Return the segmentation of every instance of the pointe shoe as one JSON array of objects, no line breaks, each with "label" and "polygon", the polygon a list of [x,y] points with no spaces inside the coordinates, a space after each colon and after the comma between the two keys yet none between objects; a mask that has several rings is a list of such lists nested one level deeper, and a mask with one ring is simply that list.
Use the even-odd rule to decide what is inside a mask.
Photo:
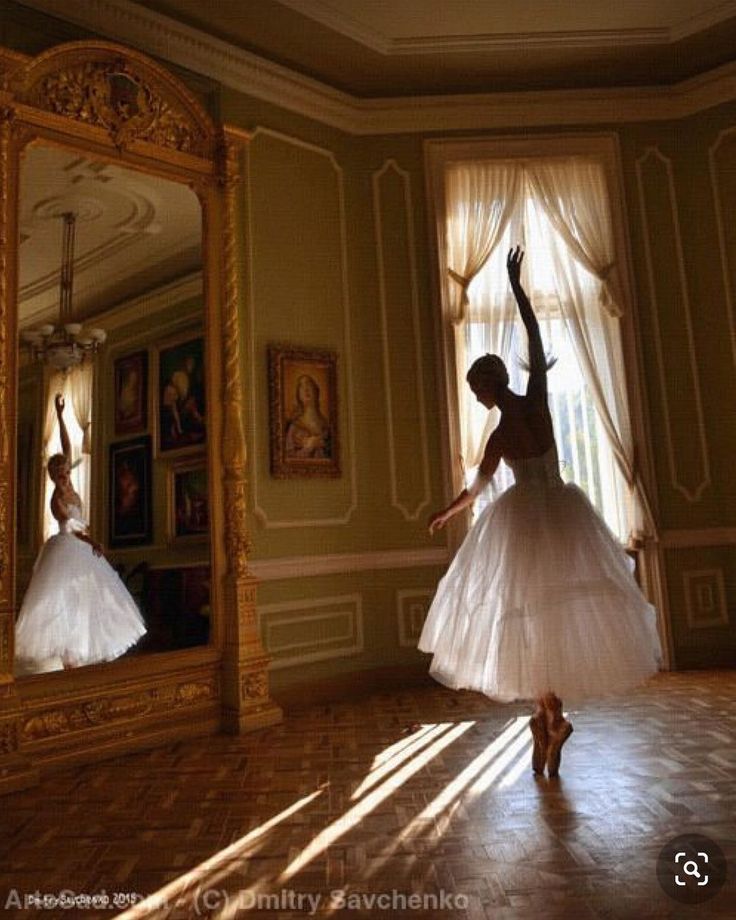
[{"label": "pointe shoe", "polygon": [[561,759],[561,751],[562,747],[573,731],[573,726],[568,720],[562,719],[558,724],[549,727],[548,731],[549,739],[546,762],[548,775],[551,779],[558,776]]},{"label": "pointe shoe", "polygon": [[537,775],[543,775],[545,764],[547,758],[548,736],[548,730],[544,713],[541,714],[530,717],[529,722],[529,726],[534,740],[534,744],[532,756],[532,766],[533,772]]}]

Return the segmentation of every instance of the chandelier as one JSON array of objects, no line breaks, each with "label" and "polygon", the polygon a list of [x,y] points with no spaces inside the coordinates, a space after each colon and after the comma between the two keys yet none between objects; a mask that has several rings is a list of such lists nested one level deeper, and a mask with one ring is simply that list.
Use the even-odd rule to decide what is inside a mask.
[{"label": "chandelier", "polygon": [[59,321],[58,326],[48,323],[22,332],[22,339],[34,359],[47,364],[65,374],[73,367],[80,364],[89,356],[93,356],[106,339],[106,332],[100,328],[85,328],[82,324],[72,321],[72,302],[75,230],[76,215],[72,212],[64,212],[61,216],[63,220],[62,259],[60,278]]}]

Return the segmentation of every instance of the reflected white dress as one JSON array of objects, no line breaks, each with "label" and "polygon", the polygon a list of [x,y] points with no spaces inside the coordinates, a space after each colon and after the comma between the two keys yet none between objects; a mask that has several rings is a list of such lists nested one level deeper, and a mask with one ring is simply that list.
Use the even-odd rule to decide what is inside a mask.
[{"label": "reflected white dress", "polygon": [[22,661],[42,664],[51,660],[71,660],[77,666],[112,660],[120,656],[146,633],[145,623],[135,602],[118,575],[103,556],[95,555],[91,546],[73,534],[87,530],[80,506],[67,505],[69,520],[59,523],[59,533],[49,538],[43,546],[35,563],[31,580],[25,595],[16,626],[16,657]]},{"label": "reflected white dress", "polygon": [[438,681],[454,689],[473,689],[499,701],[532,700],[552,689],[565,703],[608,696],[633,688],[657,671],[663,657],[654,607],[648,603],[633,577],[633,562],[578,485],[562,481],[555,445],[541,456],[509,461],[516,482],[482,511],[439,584],[419,640],[419,650],[434,653],[429,672]]}]

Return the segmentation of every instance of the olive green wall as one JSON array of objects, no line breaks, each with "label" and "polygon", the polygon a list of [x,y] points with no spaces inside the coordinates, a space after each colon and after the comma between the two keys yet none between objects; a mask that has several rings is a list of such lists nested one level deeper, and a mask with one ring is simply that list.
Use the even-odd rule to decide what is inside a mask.
[{"label": "olive green wall", "polygon": [[[321,682],[352,671],[383,667],[424,673],[427,660],[412,647],[443,566],[436,563],[443,540],[427,536],[426,519],[443,502],[436,368],[435,319],[430,295],[422,148],[417,139],[357,139],[224,88],[219,102],[222,120],[255,132],[243,161],[242,211],[243,343],[252,508],[250,516],[254,566],[276,559],[292,559],[290,578],[264,578],[258,592],[263,641],[273,656],[272,686],[275,695],[292,683]],[[267,346],[271,343],[330,349],[338,355],[339,433],[342,475],[338,480],[276,479],[270,475]],[[310,576],[310,560],[350,554],[342,572]],[[432,554],[419,566],[406,565],[417,550]]]},{"label": "olive green wall", "polygon": [[679,668],[736,665],[736,598],[735,569],[736,479],[733,474],[733,454],[736,443],[736,345],[733,310],[736,293],[736,235],[733,218],[736,202],[736,104],[725,104],[676,122],[628,126],[620,131],[623,165],[646,383],[651,412],[651,434],[676,663]]},{"label": "olive green wall", "polygon": [[[259,603],[263,640],[273,657],[273,695],[302,684],[318,685],[340,676],[385,666],[421,675],[428,661],[411,647],[445,562],[431,552],[443,543],[426,535],[425,518],[443,502],[437,338],[423,155],[423,135],[355,137],[222,86],[208,98],[222,120],[255,132],[244,159],[245,178],[241,187],[242,319],[245,418],[248,443],[254,570],[260,574]],[[734,537],[736,506],[730,463],[736,436],[735,371],[727,307],[736,290],[736,236],[731,218],[736,202],[736,135],[718,136],[736,125],[736,103],[674,122],[583,126],[581,132],[615,131],[619,137],[647,400],[649,407],[664,561],[677,667],[736,664]],[[266,347],[270,342],[331,349],[338,353],[339,419],[342,477],[332,480],[280,480],[270,476]],[[728,265],[723,273],[719,247],[718,208]],[[713,165],[708,152],[717,143]]]}]

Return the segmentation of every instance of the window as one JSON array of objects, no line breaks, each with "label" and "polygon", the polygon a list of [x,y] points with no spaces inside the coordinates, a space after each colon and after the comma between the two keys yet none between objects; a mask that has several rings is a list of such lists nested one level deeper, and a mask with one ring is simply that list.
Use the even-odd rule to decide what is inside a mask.
[{"label": "window", "polygon": [[[635,472],[619,319],[626,305],[616,259],[606,172],[600,157],[580,155],[539,158],[484,159],[476,156],[466,161],[448,159],[442,164],[444,221],[440,229],[440,260],[446,283],[442,301],[449,345],[454,351],[457,444],[463,484],[467,485],[477,469],[487,437],[498,421],[497,409],[489,413],[471,397],[464,375],[474,359],[486,352],[499,354],[507,364],[512,390],[525,392],[527,376],[520,363],[526,360],[526,334],[509,287],[505,264],[507,251],[518,242],[526,252],[522,279],[539,319],[546,350],[558,359],[548,376],[549,397],[563,479],[579,484],[622,543],[641,528],[647,505]],[[497,493],[513,484],[511,470],[502,461],[489,491],[476,504],[476,513]]]},{"label": "window", "polygon": [[50,456],[61,452],[61,442],[60,431],[55,409],[55,396],[60,392],[66,403],[63,416],[72,448],[73,466],[71,477],[73,486],[83,502],[83,514],[89,515],[91,468],[91,458],[89,450],[90,420],[93,375],[91,365],[84,364],[73,368],[66,375],[54,374],[49,378],[44,442],[43,535],[44,541],[58,531],[58,524],[50,511],[50,501],[55,487],[46,470],[46,465]]}]

